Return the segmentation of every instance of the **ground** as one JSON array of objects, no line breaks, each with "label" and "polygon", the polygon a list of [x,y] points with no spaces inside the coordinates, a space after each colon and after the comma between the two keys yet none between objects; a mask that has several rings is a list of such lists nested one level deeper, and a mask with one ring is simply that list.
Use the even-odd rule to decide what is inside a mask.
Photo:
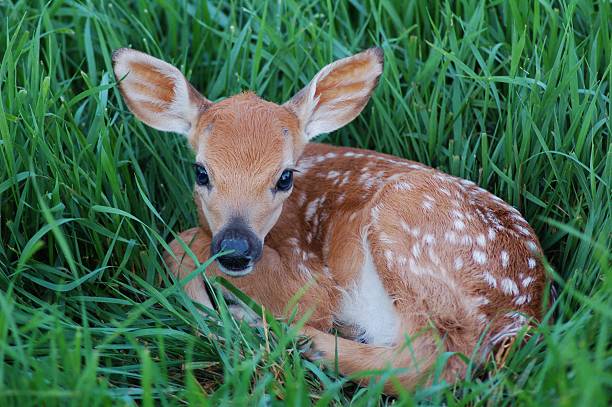
[{"label": "ground", "polygon": [[191,198],[193,158],[183,137],[152,131],[134,119],[121,100],[111,72],[111,51],[128,45],[175,63],[201,92],[213,100],[248,89],[277,103],[290,98],[326,63],[376,44],[384,48],[385,68],[378,90],[362,115],[349,126],[318,141],[369,148],[416,160],[472,181],[493,192],[520,210],[539,235],[559,297],[522,347],[512,345],[494,362],[470,372],[467,379],[454,385],[436,383],[399,396],[400,405],[609,405],[612,386],[610,332],[612,319],[610,243],[612,165],[610,84],[612,77],[612,5],[608,0],[540,2],[463,0],[452,2],[358,1],[235,1],[225,4],[162,0],[142,1],[55,0],[51,2],[0,0],[0,379],[0,405],[103,405],[256,404],[383,405],[392,403],[375,383],[362,390],[300,358],[296,339],[288,326],[268,320],[264,329],[235,324],[222,306],[220,315],[204,318],[169,276],[160,258],[172,235],[195,225],[198,219]]}]

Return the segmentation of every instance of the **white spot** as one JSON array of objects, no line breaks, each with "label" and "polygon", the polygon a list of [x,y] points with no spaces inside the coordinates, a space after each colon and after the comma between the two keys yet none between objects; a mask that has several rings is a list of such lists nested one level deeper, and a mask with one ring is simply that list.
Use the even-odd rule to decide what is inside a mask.
[{"label": "white spot", "polygon": [[420,256],[421,252],[420,244],[417,241],[412,247],[412,253],[415,258],[417,258]]},{"label": "white spot", "polygon": [[465,216],[464,215],[462,212],[456,209],[454,209],[449,212],[456,218],[459,219],[464,219]]},{"label": "white spot", "polygon": [[337,157],[337,154],[332,152],[328,153],[325,156],[325,158],[333,158]]},{"label": "white spot", "polygon": [[363,171],[358,180],[361,183],[363,183],[369,180],[370,180],[370,173],[366,171]]},{"label": "white spot", "polygon": [[529,236],[532,234],[530,234],[529,230],[522,226],[517,224],[514,224],[514,228],[521,234],[525,236]]},{"label": "white spot", "polygon": [[408,261],[407,257],[402,255],[400,255],[397,261],[399,266],[401,267],[405,267],[407,265]]},{"label": "white spot", "polygon": [[309,203],[306,209],[305,215],[305,219],[308,223],[310,221],[318,209],[319,205],[322,201],[322,197],[319,197]]},{"label": "white spot", "polygon": [[495,277],[489,272],[484,272],[482,275],[485,281],[491,288],[495,288],[497,287],[497,283]]},{"label": "white spot", "polygon": [[348,151],[350,152],[345,152],[344,155],[346,157],[351,157],[355,155],[355,153]]},{"label": "white spot", "polygon": [[451,196],[450,191],[446,188],[441,188],[438,190],[449,197]]},{"label": "white spot", "polygon": [[489,228],[488,231],[488,239],[492,241],[495,240],[496,236],[496,233],[494,229],[493,228]]},{"label": "white spot", "polygon": [[422,207],[428,211],[433,209],[434,202],[432,201],[424,200],[422,203]]},{"label": "white spot", "polygon": [[333,179],[337,178],[340,174],[338,171],[330,171],[327,175],[327,179]]},{"label": "white spot", "polygon": [[528,302],[528,298],[526,295],[522,295],[518,297],[514,301],[516,305],[522,305]]},{"label": "white spot", "polygon": [[433,176],[436,180],[437,179],[441,181],[445,181],[444,182],[448,181],[448,177],[441,173],[437,173]]},{"label": "white spot", "polygon": [[453,244],[457,243],[458,239],[458,237],[456,233],[452,231],[448,231],[446,232],[445,233],[445,238],[449,243],[453,243]]},{"label": "white spot", "polygon": [[501,289],[504,294],[516,296],[519,292],[517,284],[512,280],[508,278],[504,278],[501,280],[500,287]]},{"label": "white spot", "polygon": [[536,260],[533,258],[529,258],[528,261],[528,268],[530,269],[534,269],[536,266]]},{"label": "white spot", "polygon": [[431,234],[425,234],[423,237],[424,240],[426,244],[433,244],[435,241],[435,239],[433,235]]},{"label": "white spot", "polygon": [[472,240],[471,236],[465,234],[461,236],[461,240],[460,238],[462,244],[468,246],[472,244]]},{"label": "white spot", "polygon": [[483,252],[479,250],[474,250],[472,254],[474,261],[479,264],[485,264],[487,260],[486,254]]},{"label": "white spot", "polygon": [[524,288],[528,287],[534,280],[535,279],[531,277],[527,277],[523,279],[521,283]]},{"label": "white spot", "polygon": [[536,253],[538,249],[536,243],[532,241],[528,241],[526,244],[528,248],[530,251]]},{"label": "white spot", "polygon": [[453,223],[454,227],[459,230],[463,230],[465,227],[465,223],[462,221],[458,219],[454,219],[456,220]]},{"label": "white spot", "polygon": [[383,286],[373,261],[369,245],[364,235],[363,238],[364,262],[359,275],[347,290],[343,290],[341,301],[338,313],[334,316],[336,320],[343,324],[356,327],[358,331],[362,332],[361,339],[368,344],[386,346],[394,344],[401,321],[390,297]]},{"label": "white spot", "polygon": [[507,268],[509,264],[509,255],[507,251],[503,250],[501,252],[501,261],[502,267]]},{"label": "white spot", "polygon": [[428,248],[428,253],[429,257],[434,264],[436,265],[440,265],[440,259],[431,247]]},{"label": "white spot", "polygon": [[395,190],[400,191],[408,191],[412,189],[412,185],[410,183],[403,181],[405,182],[399,182],[394,185]]},{"label": "white spot", "polygon": [[420,235],[420,230],[418,227],[414,228],[412,228],[407,224],[403,221],[401,221],[401,226],[404,231],[412,236],[416,238],[417,237]]},{"label": "white spot", "polygon": [[486,244],[486,239],[484,235],[485,234],[479,234],[476,239],[478,245],[481,245],[479,246],[484,247]]},{"label": "white spot", "polygon": [[455,270],[459,270],[462,269],[464,262],[463,264],[463,259],[461,257],[457,257],[454,262],[454,264]]}]

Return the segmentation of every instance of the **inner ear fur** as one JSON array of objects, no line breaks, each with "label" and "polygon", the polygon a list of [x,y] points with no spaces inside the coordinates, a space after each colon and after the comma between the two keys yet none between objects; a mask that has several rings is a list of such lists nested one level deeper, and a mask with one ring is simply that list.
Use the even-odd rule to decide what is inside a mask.
[{"label": "inner ear fur", "polygon": [[328,65],[318,72],[310,83],[284,105],[289,108],[296,114],[299,120],[304,137],[309,140],[320,134],[331,132],[351,122],[363,109],[369,100],[383,71],[383,52],[381,48],[376,47],[334,62]]},{"label": "inner ear fur", "polygon": [[181,72],[173,65],[142,52],[126,48],[122,48],[115,51],[112,57],[115,76],[119,84],[120,91],[130,111],[144,123],[158,130],[179,133],[187,135],[196,124],[201,112],[209,107],[212,103],[204,97],[189,83]]}]

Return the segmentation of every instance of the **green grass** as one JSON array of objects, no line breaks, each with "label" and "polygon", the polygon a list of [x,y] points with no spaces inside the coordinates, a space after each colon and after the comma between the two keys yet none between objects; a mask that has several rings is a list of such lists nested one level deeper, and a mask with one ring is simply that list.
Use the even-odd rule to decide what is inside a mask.
[{"label": "green grass", "polygon": [[380,86],[362,115],[346,128],[320,139],[324,142],[370,148],[420,161],[474,181],[519,208],[540,237],[560,294],[548,314],[555,322],[541,325],[524,347],[513,349],[505,365],[473,370],[465,381],[452,385],[437,383],[400,396],[400,405],[609,405],[612,392],[611,208],[612,158],[610,85],[612,81],[612,4],[607,0],[552,2],[458,0],[454,2],[387,0],[246,1],[194,6],[184,1],[160,0],[0,1],[0,405],[159,405],[194,404],[381,405],[392,403],[376,384],[360,389],[300,358],[290,327],[272,323],[267,333],[234,323],[225,311],[204,319],[164,269],[160,255],[173,235],[197,223],[192,199],[191,155],[183,137],[154,132],[133,118],[120,98],[111,70],[111,51],[128,45],[175,63],[205,95],[214,100],[249,88],[275,103],[286,100],[328,62],[376,44],[384,47],[386,63]]}]

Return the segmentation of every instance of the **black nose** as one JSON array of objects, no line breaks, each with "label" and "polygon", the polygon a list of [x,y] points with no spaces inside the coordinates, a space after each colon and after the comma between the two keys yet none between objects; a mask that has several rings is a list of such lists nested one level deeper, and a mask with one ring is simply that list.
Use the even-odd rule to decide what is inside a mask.
[{"label": "black nose", "polygon": [[244,270],[253,264],[261,255],[262,244],[255,234],[242,221],[234,220],[213,237],[211,252],[214,255],[220,252],[232,251],[219,257],[216,259],[226,270],[235,271],[240,271]]}]

